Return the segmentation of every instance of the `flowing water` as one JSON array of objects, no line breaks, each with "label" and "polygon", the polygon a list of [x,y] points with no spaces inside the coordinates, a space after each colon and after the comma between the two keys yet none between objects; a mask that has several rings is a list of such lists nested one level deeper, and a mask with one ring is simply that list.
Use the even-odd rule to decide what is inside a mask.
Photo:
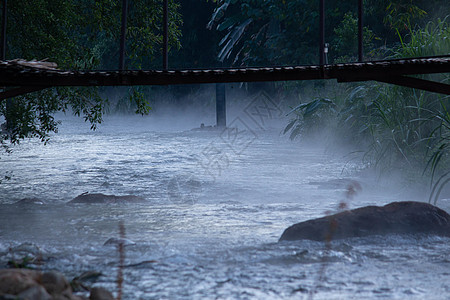
[{"label": "flowing water", "polygon": [[[375,180],[361,174],[361,166],[344,155],[336,155],[322,147],[289,141],[278,129],[267,126],[250,126],[248,121],[237,118],[232,122],[241,127],[241,131],[186,131],[193,123],[183,125],[174,118],[162,125],[153,124],[151,118],[129,117],[110,117],[95,133],[80,119],[66,118],[59,131],[46,146],[34,140],[24,142],[14,149],[13,153],[2,157],[0,171],[13,177],[0,185],[0,264],[4,267],[11,258],[19,261],[25,256],[34,257],[30,266],[45,270],[58,269],[70,279],[87,271],[99,271],[103,274],[92,284],[106,287],[115,293],[119,259],[116,245],[103,245],[110,237],[119,237],[119,223],[123,221],[129,245],[125,246],[124,299],[448,299],[450,295],[450,239],[433,236],[400,236],[355,238],[326,243],[307,241],[277,243],[284,228],[295,223],[336,211],[339,202],[345,200],[346,179],[351,178],[360,182],[363,191],[348,203],[351,208],[367,205],[381,205],[394,201],[412,199],[407,189]],[[147,199],[143,204],[67,204],[71,199],[84,192],[139,196]],[[25,197],[39,197],[45,204],[18,205],[13,203]],[[445,197],[438,204],[450,212],[450,200]]]}]

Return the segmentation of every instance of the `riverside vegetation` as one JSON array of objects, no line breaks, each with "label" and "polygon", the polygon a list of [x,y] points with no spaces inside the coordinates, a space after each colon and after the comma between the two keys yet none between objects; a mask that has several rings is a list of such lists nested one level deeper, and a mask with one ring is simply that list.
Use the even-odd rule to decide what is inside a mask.
[{"label": "riverside vegetation", "polygon": [[[409,173],[417,171],[430,177],[433,187],[431,201],[436,202],[441,192],[450,181],[449,171],[450,107],[449,97],[411,89],[375,83],[342,84],[313,82],[315,83],[282,83],[268,86],[285,99],[294,95],[289,122],[284,131],[292,138],[300,138],[326,130],[337,132],[341,142],[362,145],[364,163],[384,171],[394,167]],[[317,1],[307,0],[283,1],[217,0],[189,6],[189,1],[170,1],[170,29],[171,57],[188,57],[177,53],[197,52],[214,54],[214,58],[206,55],[192,55],[194,66],[208,67],[212,64],[227,66],[243,66],[317,63]],[[8,26],[8,49],[7,58],[46,59],[57,62],[60,67],[73,69],[114,68],[119,30],[120,6],[117,1],[75,1],[67,0],[30,2],[22,0],[11,2]],[[449,54],[450,50],[450,35],[449,18],[437,14],[438,10],[448,13],[448,1],[397,1],[371,0],[366,2],[368,25],[364,28],[366,59],[393,58]],[[7,107],[5,100],[1,103],[0,114],[9,121],[7,134],[2,134],[2,144],[8,152],[9,146],[29,137],[37,137],[46,143],[51,132],[57,131],[58,124],[52,115],[58,111],[70,111],[90,122],[94,130],[111,104],[145,114],[150,111],[150,101],[158,89],[138,87],[125,90],[116,104],[106,97],[108,91],[97,88],[66,88],[50,89],[14,99],[13,104]],[[156,68],[161,39],[158,16],[161,8],[158,1],[134,1],[128,30],[130,34],[128,54],[130,67]],[[330,63],[356,60],[356,6],[345,1],[335,1],[327,9],[327,35],[331,43]],[[197,24],[187,17],[195,10],[202,11],[205,18],[194,28],[187,29],[181,24]],[[449,75],[429,75],[423,78],[449,83]],[[208,34],[200,35],[207,23],[211,30]],[[173,66],[191,67],[185,63],[175,61]],[[205,36],[211,43],[204,43]]]},{"label": "riverside vegetation", "polygon": [[[313,0],[277,1],[223,0],[205,1],[192,6],[190,0],[170,1],[169,36],[171,60],[171,67],[252,66],[312,64],[317,62],[318,2]],[[337,116],[343,124],[359,135],[372,136],[370,155],[375,161],[393,148],[407,164],[415,164],[425,150],[431,159],[428,167],[435,173],[446,158],[448,134],[447,98],[422,91],[374,83],[332,86],[334,96],[320,95],[308,103],[302,103],[294,112],[296,121],[288,125],[292,138],[302,131],[296,127],[302,123],[306,129],[314,117]],[[99,1],[41,0],[39,6],[20,0],[8,4],[9,20],[7,30],[7,58],[46,59],[56,62],[61,68],[76,69],[115,69],[118,56],[117,44],[120,33],[120,2],[107,0]],[[441,14],[448,11],[448,1],[402,1],[368,0],[364,2],[365,12],[364,43],[366,59],[393,58],[449,54],[449,18]],[[137,87],[121,90],[122,97],[109,100],[107,90],[96,88],[67,88],[49,89],[13,99],[15,104],[6,109],[6,100],[1,103],[0,114],[10,121],[9,135],[2,137],[16,143],[25,137],[34,136],[46,141],[50,132],[57,131],[58,124],[51,115],[57,111],[70,111],[85,118],[95,128],[112,105],[120,110],[132,110],[146,115],[151,109],[149,99],[155,99],[155,94],[160,88]],[[131,68],[160,68],[161,28],[158,16],[162,8],[159,2],[154,0],[139,0],[130,4],[127,43],[127,64]],[[326,37],[330,44],[329,63],[355,61],[357,54],[357,31],[356,4],[330,1],[326,7]],[[307,83],[282,83],[275,85],[283,98],[289,94],[305,94],[311,85]],[[446,82],[448,76],[438,75],[430,79]],[[175,94],[178,88],[171,88]]]},{"label": "riverside vegetation", "polygon": [[[340,132],[340,140],[351,140],[362,146],[365,162],[382,170],[394,165],[405,170],[418,168],[431,177],[435,185],[433,202],[448,180],[448,147],[450,120],[448,97],[412,89],[370,82],[353,84],[296,82],[268,84],[262,87],[277,92],[280,98],[289,99],[293,108],[285,131],[292,139],[325,128]],[[222,0],[206,1],[190,5],[192,0],[170,1],[169,35],[171,67],[252,66],[312,64],[317,62],[318,2],[311,0],[279,1]],[[78,69],[114,69],[118,56],[117,43],[120,33],[120,4],[116,1],[79,1],[65,0],[51,1],[41,0],[38,11],[26,1],[15,1],[9,4],[7,58],[48,59],[57,63],[61,68]],[[67,111],[83,117],[95,129],[105,112],[130,111],[145,114],[151,111],[150,102],[166,101],[157,95],[170,93],[180,94],[198,91],[200,86],[195,86],[162,88],[140,87],[118,89],[90,88],[56,88],[30,94],[0,103],[0,113],[7,121],[7,130],[1,136],[3,148],[8,151],[10,145],[28,137],[38,137],[44,142],[48,141],[49,133],[58,131],[58,123],[52,115],[58,111]],[[393,58],[450,54],[449,19],[444,14],[450,8],[447,1],[402,1],[368,0],[364,2],[365,12],[364,43],[366,59]],[[162,6],[157,0],[141,0],[132,2],[128,24],[127,63],[131,68],[160,68],[161,28],[158,16]],[[326,7],[326,37],[330,44],[329,63],[355,61],[357,54],[357,29],[356,4],[330,1]],[[448,83],[448,75],[429,75],[424,78]],[[250,92],[255,89],[249,84],[244,86]]]},{"label": "riverside vegetation", "polygon": [[[430,201],[436,203],[440,193],[449,180],[450,105],[448,96],[392,85],[370,82],[364,83],[331,86],[335,91],[327,98],[320,96],[294,107],[290,113],[291,120],[284,130],[292,139],[325,129],[337,132],[340,142],[363,145],[360,149],[364,154],[363,158],[365,162],[381,171],[389,171],[396,167],[417,178],[423,175],[431,178],[432,191]],[[450,53],[450,18],[446,17],[433,22],[429,22],[425,27],[412,30],[403,37],[399,34],[400,43],[389,58],[420,57]],[[421,78],[446,83],[450,82],[448,74],[420,76]]]}]

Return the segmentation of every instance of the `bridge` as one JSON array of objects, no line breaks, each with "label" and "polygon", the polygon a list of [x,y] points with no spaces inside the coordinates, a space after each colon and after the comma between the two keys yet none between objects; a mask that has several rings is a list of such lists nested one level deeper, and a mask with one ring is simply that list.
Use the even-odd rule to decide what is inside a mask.
[{"label": "bridge", "polygon": [[335,79],[339,82],[367,81],[371,80],[388,83],[450,95],[450,85],[443,83],[426,80],[409,76],[414,75],[441,73],[450,73],[450,55],[437,57],[411,58],[325,65],[234,68],[206,69],[174,70],[114,70],[110,71],[102,70],[58,70],[54,64],[45,62],[16,60],[6,61],[0,61],[0,86],[11,87],[17,87],[0,93],[0,99],[12,97],[50,87],[65,86],[122,86],[145,85],[163,85],[215,83],[306,80]]},{"label": "bridge", "polygon": [[[243,82],[281,81],[334,79],[339,82],[376,81],[450,95],[450,85],[445,83],[432,81],[419,78],[415,75],[443,73],[450,73],[450,55],[427,57],[371,61],[363,62],[362,35],[362,23],[363,17],[362,0],[358,0],[358,26],[359,62],[339,64],[327,64],[325,57],[326,49],[324,41],[324,0],[320,0],[320,10],[319,65],[260,67],[174,70],[169,70],[167,57],[168,41],[168,11],[167,0],[163,0],[163,70],[126,70],[124,65],[127,10],[127,0],[123,0],[122,15],[122,28],[120,44],[119,70],[59,70],[55,64],[47,62],[16,60],[5,61],[6,37],[6,5],[7,1],[3,1],[3,14],[0,59],[0,87],[6,87],[0,94],[0,100],[21,95],[51,87],[66,86],[113,86],[158,85]],[[223,85],[217,85],[222,87],[222,92],[218,91],[216,96],[217,124],[225,125],[225,99]]]}]

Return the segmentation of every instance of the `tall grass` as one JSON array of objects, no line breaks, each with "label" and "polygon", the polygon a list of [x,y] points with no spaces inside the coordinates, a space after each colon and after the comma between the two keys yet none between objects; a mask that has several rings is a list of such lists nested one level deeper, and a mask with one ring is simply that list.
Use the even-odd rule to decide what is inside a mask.
[{"label": "tall grass", "polygon": [[449,26],[450,16],[443,19],[439,19],[435,22],[429,22],[424,28],[420,28],[413,30],[407,35],[403,37],[398,33],[399,38],[401,43],[401,47],[395,51],[395,57],[418,57],[438,55],[445,55],[450,54],[450,28]]},{"label": "tall grass", "polygon": [[[426,163],[424,173],[429,171],[431,175],[431,180],[430,182],[433,187],[430,196],[430,203],[433,195],[435,204],[442,189],[450,180],[445,178],[449,174],[448,170],[450,167],[449,150],[450,146],[450,114],[448,109],[450,105],[450,97],[426,92],[411,90],[417,92],[410,99],[417,102],[409,107],[416,110],[416,118],[408,121],[418,123],[418,135],[417,142],[423,148],[418,152],[425,157]],[[401,39],[401,46],[396,52],[395,57],[414,57],[438,55],[446,55],[450,54],[450,15],[443,19],[439,19],[435,22],[430,22],[423,28],[412,31],[406,37],[408,43]],[[450,76],[446,74],[422,76],[422,78],[450,84]]]},{"label": "tall grass", "polygon": [[[449,177],[450,157],[450,97],[434,93],[392,85],[373,82],[347,85],[343,87],[346,91],[346,97],[332,98],[328,101],[322,101],[318,107],[318,98],[298,106],[294,109],[295,116],[287,126],[285,132],[289,132],[293,138],[306,134],[311,125],[322,124],[327,120],[316,121],[322,117],[330,115],[341,138],[359,145],[364,145],[365,159],[369,164],[383,170],[401,169],[408,172],[413,171],[417,174],[431,175],[431,185],[438,184],[442,187],[434,187],[434,191],[441,192],[443,184],[447,184],[450,180],[441,179],[446,173]],[[408,35],[400,37],[401,41],[400,45],[394,52],[393,58],[444,55],[450,53],[450,29],[449,18],[428,23],[424,28],[420,28],[410,31]],[[420,78],[439,82],[450,83],[450,77],[447,73],[446,74],[421,75]],[[314,111],[307,109],[313,107]]]}]

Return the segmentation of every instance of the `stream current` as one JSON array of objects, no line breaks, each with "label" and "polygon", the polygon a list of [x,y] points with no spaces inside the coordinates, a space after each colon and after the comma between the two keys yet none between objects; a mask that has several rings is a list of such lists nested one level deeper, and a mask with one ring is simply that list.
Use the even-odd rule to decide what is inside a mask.
[{"label": "stream current", "polygon": [[[116,245],[103,245],[111,237],[119,238],[119,222],[123,222],[129,245],[125,246],[124,299],[431,299],[450,299],[450,239],[433,236],[398,236],[357,238],[334,241],[329,244],[311,241],[277,242],[284,229],[295,223],[336,211],[339,203],[345,199],[347,179],[358,180],[363,190],[347,203],[350,208],[409,200],[426,201],[425,193],[416,199],[404,188],[364,176],[360,166],[343,155],[336,155],[320,146],[312,146],[290,141],[280,133],[282,129],[251,127],[238,117],[235,121],[238,131],[189,131],[195,124],[182,125],[173,120],[171,127],[152,125],[148,118],[134,117],[110,117],[94,132],[80,119],[65,117],[60,129],[46,146],[35,140],[28,140],[15,147],[12,153],[1,157],[0,172],[12,178],[0,184],[0,264],[4,267],[11,258],[18,261],[27,256],[35,258],[31,266],[42,270],[57,269],[70,279],[87,271],[99,271],[103,273],[93,285],[105,287],[115,293],[119,256]],[[139,196],[147,199],[143,204],[66,204],[72,199],[83,192]],[[25,197],[42,199],[46,204],[17,205],[13,203]],[[439,206],[450,212],[450,200],[448,196],[440,200]]]}]

